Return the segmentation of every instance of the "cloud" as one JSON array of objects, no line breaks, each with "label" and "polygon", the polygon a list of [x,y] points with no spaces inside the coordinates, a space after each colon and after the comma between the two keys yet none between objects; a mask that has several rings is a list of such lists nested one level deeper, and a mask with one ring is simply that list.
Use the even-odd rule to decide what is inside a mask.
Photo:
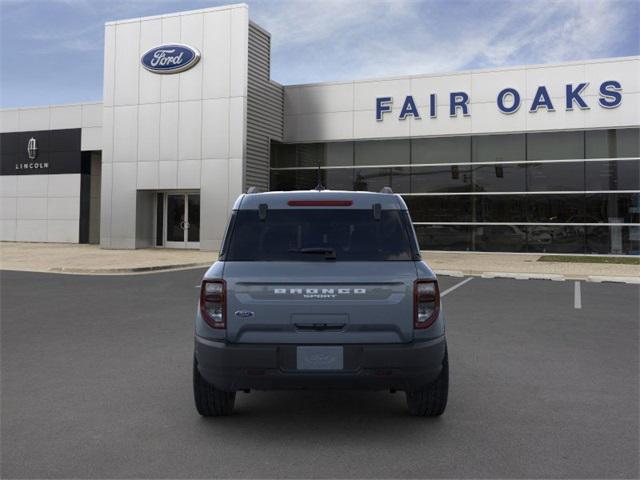
[{"label": "cloud", "polygon": [[[628,17],[637,17],[637,3],[599,0],[581,1],[577,0],[524,2],[516,1],[335,1],[304,2],[290,0],[274,3],[259,2],[252,5],[251,17],[272,33],[274,72],[275,79],[284,83],[442,72],[534,63],[549,63],[612,56],[621,42],[637,39],[637,29],[624,23]],[[631,54],[638,54],[637,40],[632,49]]]}]

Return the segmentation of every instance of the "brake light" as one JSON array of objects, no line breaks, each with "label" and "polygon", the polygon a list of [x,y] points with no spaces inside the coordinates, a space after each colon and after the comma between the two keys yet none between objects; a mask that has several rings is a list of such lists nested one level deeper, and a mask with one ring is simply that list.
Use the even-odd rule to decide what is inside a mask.
[{"label": "brake light", "polygon": [[291,200],[287,202],[289,206],[325,206],[329,207],[350,206],[354,203],[350,200]]},{"label": "brake light", "polygon": [[208,325],[216,329],[226,329],[226,283],[222,280],[208,280],[206,279],[202,281],[200,295],[200,309],[202,317]]},{"label": "brake light", "polygon": [[438,317],[440,306],[440,296],[438,284],[436,280],[419,280],[414,283],[414,328],[419,329],[425,329],[432,325]]}]

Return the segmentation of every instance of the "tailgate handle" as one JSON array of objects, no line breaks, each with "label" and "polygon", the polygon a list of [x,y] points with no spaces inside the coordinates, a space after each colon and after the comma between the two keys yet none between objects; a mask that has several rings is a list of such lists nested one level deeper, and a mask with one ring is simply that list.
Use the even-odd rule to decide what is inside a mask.
[{"label": "tailgate handle", "polygon": [[306,323],[302,324],[296,323],[295,325],[297,329],[307,331],[338,331],[344,329],[346,323]]}]

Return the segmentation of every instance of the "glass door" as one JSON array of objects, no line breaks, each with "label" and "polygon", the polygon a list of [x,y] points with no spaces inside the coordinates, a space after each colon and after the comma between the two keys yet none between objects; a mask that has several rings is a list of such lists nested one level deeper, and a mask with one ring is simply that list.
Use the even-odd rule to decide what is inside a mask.
[{"label": "glass door", "polygon": [[164,211],[166,212],[164,220],[165,226],[165,246],[169,248],[199,248],[200,206],[200,195],[195,193],[167,193],[165,196],[165,206]]}]

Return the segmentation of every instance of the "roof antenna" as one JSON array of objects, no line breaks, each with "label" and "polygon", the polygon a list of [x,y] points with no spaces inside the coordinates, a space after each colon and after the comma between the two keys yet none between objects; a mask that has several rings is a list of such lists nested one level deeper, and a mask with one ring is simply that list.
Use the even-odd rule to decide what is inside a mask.
[{"label": "roof antenna", "polygon": [[317,168],[317,184],[315,188],[315,190],[321,191],[325,189],[326,188],[322,185],[321,172],[320,161],[318,161]]}]

